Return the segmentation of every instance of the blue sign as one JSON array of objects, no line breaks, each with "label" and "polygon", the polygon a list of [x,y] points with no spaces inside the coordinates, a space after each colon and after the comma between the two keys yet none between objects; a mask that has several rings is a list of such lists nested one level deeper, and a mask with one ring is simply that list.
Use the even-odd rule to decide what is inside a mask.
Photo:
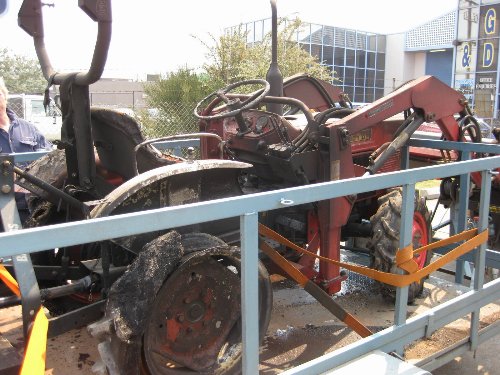
[{"label": "blue sign", "polygon": [[8,10],[8,0],[0,0],[0,16],[6,14]]}]

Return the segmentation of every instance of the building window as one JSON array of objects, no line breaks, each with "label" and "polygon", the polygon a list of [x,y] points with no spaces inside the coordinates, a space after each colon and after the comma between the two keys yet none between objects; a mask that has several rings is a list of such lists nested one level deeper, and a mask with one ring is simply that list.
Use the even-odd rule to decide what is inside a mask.
[{"label": "building window", "polygon": [[346,49],[345,65],[348,66],[355,66],[355,50],[351,49]]},{"label": "building window", "polygon": [[319,45],[314,44],[312,45],[311,46],[311,50],[310,54],[316,58],[317,60],[321,62],[321,46]]},{"label": "building window", "polygon": [[354,86],[354,68],[352,68],[346,67],[343,79],[345,85]]},{"label": "building window", "polygon": [[332,66],[333,64],[333,47],[331,46],[324,46],[323,48],[323,52],[322,63],[325,65]]},{"label": "building window", "polygon": [[[332,76],[341,80],[332,82],[343,90],[353,100],[359,102],[370,102],[382,95],[384,90],[385,53],[386,43],[386,36],[324,25],[304,23],[301,28],[294,37],[301,47],[317,59],[331,71],[336,71]],[[249,44],[261,41],[263,36],[270,32],[271,20],[266,19],[243,25],[243,30],[249,30],[248,39]]]},{"label": "building window", "polygon": [[343,48],[335,47],[334,51],[334,64],[337,66],[341,66],[345,65],[345,49]]},{"label": "building window", "polygon": [[358,87],[365,87],[365,70],[363,69],[358,69],[356,70],[355,81],[355,85]]},{"label": "building window", "polygon": [[363,50],[357,50],[356,53],[356,66],[359,68],[365,68],[366,66],[366,52]]}]

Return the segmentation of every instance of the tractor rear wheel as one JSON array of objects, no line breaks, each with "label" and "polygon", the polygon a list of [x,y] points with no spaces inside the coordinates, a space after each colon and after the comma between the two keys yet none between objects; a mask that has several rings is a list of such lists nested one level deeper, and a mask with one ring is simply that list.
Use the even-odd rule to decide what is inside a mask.
[{"label": "tractor rear wheel", "polygon": [[[372,229],[372,237],[368,243],[368,247],[371,251],[372,259],[371,267],[379,271],[396,273],[397,268],[395,262],[395,256],[399,246],[402,203],[402,190],[398,187],[378,199],[379,207],[376,213],[371,217]],[[412,230],[413,250],[430,243],[431,239],[431,230],[430,213],[426,205],[426,199],[422,197],[417,193],[415,196],[415,203]],[[409,285],[408,298],[408,303],[413,303],[416,298],[423,292],[424,278]],[[428,265],[432,257],[432,252],[424,252],[419,254],[414,258],[420,269]],[[380,283],[381,292],[383,296],[393,301],[395,297],[396,288],[391,285]]]}]

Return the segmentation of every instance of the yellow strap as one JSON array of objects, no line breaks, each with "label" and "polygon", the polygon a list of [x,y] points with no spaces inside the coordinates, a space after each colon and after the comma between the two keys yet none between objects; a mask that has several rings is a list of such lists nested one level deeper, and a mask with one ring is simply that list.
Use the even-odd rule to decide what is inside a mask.
[{"label": "yellow strap", "polygon": [[[20,375],[43,375],[45,372],[46,346],[47,342],[48,320],[43,311],[43,308],[40,308],[35,318],[34,324],[28,342],[22,366],[20,371]],[[0,264],[0,278],[14,294],[20,297],[20,290],[17,282],[3,265]]]},{"label": "yellow strap", "polygon": [[6,285],[11,291],[19,297],[21,296],[20,293],[19,287],[17,282],[8,271],[1,263],[0,266],[0,278]]},{"label": "yellow strap", "polygon": [[47,343],[48,320],[43,311],[43,308],[40,308],[37,313],[31,333],[28,342],[22,366],[19,375],[41,375],[45,374],[46,347]]},{"label": "yellow strap", "polygon": [[[371,278],[384,283],[399,287],[407,286],[414,282],[416,282],[450,262],[472,250],[488,240],[488,231],[486,230],[478,234],[476,229],[465,231],[445,239],[437,241],[413,251],[413,255],[451,244],[461,241],[466,241],[458,246],[427,266],[415,272],[405,275],[394,274],[375,270],[364,266],[359,266],[324,257],[304,249],[283,237],[269,228],[259,223],[259,234],[272,239],[296,251],[336,265]],[[404,255],[401,259],[405,259]]]}]

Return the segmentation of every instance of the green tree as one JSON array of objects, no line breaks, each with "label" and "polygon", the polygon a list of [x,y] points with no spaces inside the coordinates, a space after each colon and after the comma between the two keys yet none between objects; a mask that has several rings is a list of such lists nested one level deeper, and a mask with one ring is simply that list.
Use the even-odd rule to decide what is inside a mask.
[{"label": "green tree", "polygon": [[245,79],[245,75],[242,70],[242,64],[250,59],[250,50],[247,44],[247,36],[248,32],[243,31],[241,24],[239,27],[217,38],[213,35],[209,34],[211,40],[211,44],[206,43],[199,38],[198,39],[204,46],[207,50],[206,57],[209,62],[204,64],[203,68],[212,81],[217,83],[221,86],[241,80]]},{"label": "green tree", "polygon": [[201,75],[197,74],[191,69],[184,67],[175,72],[169,73],[161,77],[159,81],[147,83],[144,88],[149,106],[156,108],[160,107],[165,103],[197,103],[203,97],[213,90],[215,86],[211,85],[209,81]]},{"label": "green tree", "polygon": [[15,93],[42,94],[48,84],[43,75],[38,61],[21,55],[16,55],[6,48],[0,48],[0,73],[3,77],[6,85],[10,93]]},{"label": "green tree", "polygon": [[149,138],[181,133],[194,132],[197,130],[197,121],[193,114],[193,110],[195,106],[200,100],[218,87],[209,80],[206,74],[197,74],[191,69],[185,67],[173,72],[169,73],[161,77],[159,81],[146,83],[144,86],[144,90],[147,96],[146,100],[149,108],[155,108],[154,113],[143,112],[139,113],[139,118],[145,133]]},{"label": "green tree", "polygon": [[[271,33],[266,34],[261,42],[252,44],[247,43],[248,33],[239,26],[216,39],[212,34],[212,45],[202,42],[208,51],[206,55],[208,61],[203,67],[212,80],[226,84],[246,79],[265,78],[271,60],[272,42]],[[305,73],[323,80],[331,80],[333,76],[331,71],[320,63],[316,58],[300,47],[295,37],[302,27],[302,22],[298,19],[285,21],[283,18],[279,23],[278,42],[278,65],[284,77],[288,77],[298,73]]]}]

